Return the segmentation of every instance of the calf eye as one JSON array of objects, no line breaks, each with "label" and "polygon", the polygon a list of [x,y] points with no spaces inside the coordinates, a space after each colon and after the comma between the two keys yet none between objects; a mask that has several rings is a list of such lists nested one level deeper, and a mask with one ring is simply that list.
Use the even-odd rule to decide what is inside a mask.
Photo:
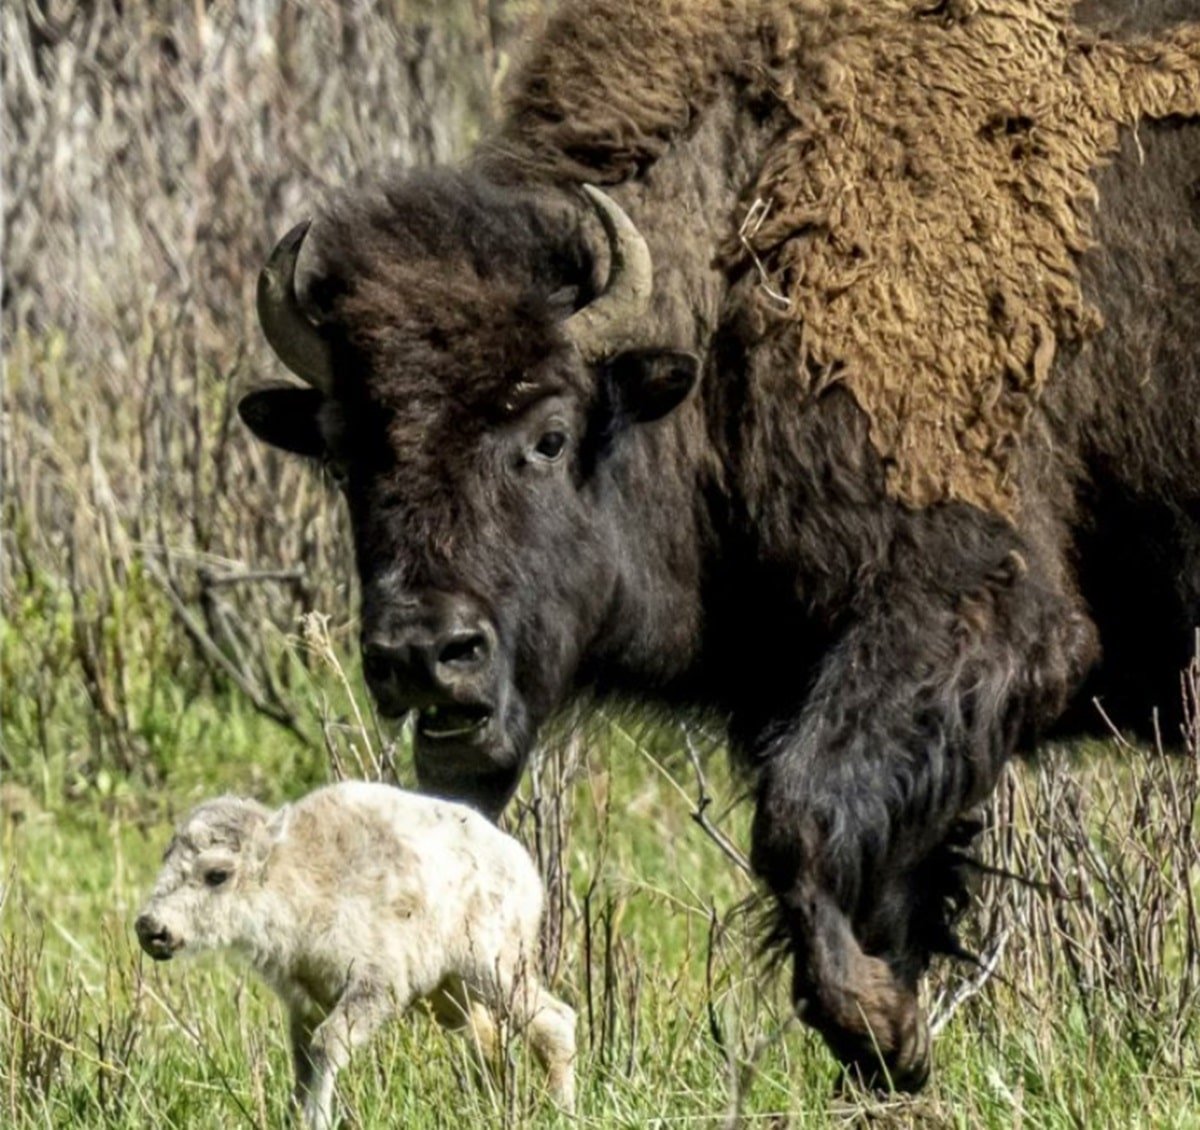
[{"label": "calf eye", "polygon": [[203,874],[203,880],[206,885],[211,888],[216,888],[222,886],[228,879],[230,875],[230,871],[225,868],[210,868]]},{"label": "calf eye", "polygon": [[537,457],[548,462],[556,461],[562,454],[568,439],[564,431],[552,430],[543,434],[536,445],[534,450]]}]

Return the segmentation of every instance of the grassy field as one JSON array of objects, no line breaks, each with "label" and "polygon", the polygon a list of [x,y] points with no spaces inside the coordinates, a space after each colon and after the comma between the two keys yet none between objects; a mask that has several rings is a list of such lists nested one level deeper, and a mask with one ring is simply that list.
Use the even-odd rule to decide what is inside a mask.
[{"label": "grassy field", "polygon": [[[817,1039],[786,1019],[785,976],[770,973],[756,954],[752,914],[739,909],[752,888],[737,866],[693,818],[701,780],[680,735],[606,720],[549,754],[512,814],[512,825],[544,862],[554,907],[547,956],[559,990],[580,1011],[580,1126],[1200,1126],[1200,1069],[1195,1050],[1196,926],[1190,892],[1197,779],[1194,756],[1169,761],[1116,748],[1049,753],[1040,768],[1011,779],[1000,797],[989,853],[1057,890],[989,884],[987,909],[975,915],[983,949],[1002,947],[993,975],[951,1015],[938,1039],[934,1083],[920,1098],[890,1100],[837,1089],[831,1061]],[[275,1126],[286,1120],[289,1074],[282,1011],[267,990],[230,962],[207,958],[156,966],[139,955],[130,924],[176,818],[203,796],[234,789],[277,803],[328,779],[335,764],[351,774],[377,774],[393,757],[404,774],[404,747],[384,747],[352,679],[345,680],[318,622],[295,654],[311,658],[308,733],[325,733],[324,749],[302,742],[234,696],[174,697],[160,685],[129,702],[154,778],[72,777],[87,741],[87,694],[68,685],[50,718],[6,695],[2,844],[6,879],[0,904],[0,1124],[13,1127]],[[343,1076],[342,1094],[354,1126],[566,1126],[545,1101],[518,1045],[500,1085],[485,1090],[472,1082],[464,1048],[423,1017],[390,1028]],[[701,758],[713,822],[744,845],[748,814],[718,752]],[[963,967],[938,971],[941,991],[968,993],[981,977]],[[33,657],[9,624],[3,657],[10,678]]]}]

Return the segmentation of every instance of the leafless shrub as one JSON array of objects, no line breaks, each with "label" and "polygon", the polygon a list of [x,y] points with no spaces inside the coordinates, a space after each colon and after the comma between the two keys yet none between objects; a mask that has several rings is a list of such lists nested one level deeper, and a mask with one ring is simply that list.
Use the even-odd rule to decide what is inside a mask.
[{"label": "leafless shrub", "polygon": [[568,918],[570,899],[568,866],[571,853],[571,834],[574,805],[574,785],[587,770],[587,748],[584,736],[575,728],[566,727],[536,752],[528,776],[528,789],[519,796],[512,812],[507,818],[510,831],[526,844],[538,866],[546,891],[546,905],[542,942],[542,975],[552,984],[559,974],[570,929]]},{"label": "leafless shrub", "polygon": [[[16,0],[0,8],[5,146],[3,327],[6,368],[0,460],[0,610],[11,622],[64,609],[73,626],[62,662],[83,688],[95,724],[85,778],[104,764],[123,773],[150,767],[133,702],[159,670],[198,693],[227,688],[293,732],[303,731],[293,684],[299,675],[281,642],[303,614],[319,610],[348,619],[352,565],[339,502],[310,470],[250,442],[232,412],[237,389],[280,372],[256,329],[252,297],[257,271],[273,239],[332,188],[388,164],[415,165],[453,160],[485,125],[516,29],[543,6],[538,0],[378,0],[309,5],[293,0],[112,1]],[[7,689],[45,717],[62,706],[62,669],[45,676],[35,658],[17,656]]]},{"label": "leafless shrub", "polygon": [[[145,987],[140,964],[132,969],[132,985],[123,983],[129,971],[114,961],[105,965],[100,1014],[90,1038],[97,1064],[94,1095],[97,1107],[102,1117],[113,1121],[135,1103],[135,1086],[130,1068],[137,1063],[144,1034],[144,1011]],[[118,947],[110,941],[109,950],[116,952]]]},{"label": "leafless shrub", "polygon": [[1178,1072],[1195,1063],[1194,1038],[1200,1013],[1200,926],[1195,905],[1198,872],[1197,807],[1200,802],[1200,661],[1194,661],[1182,677],[1186,722],[1178,750],[1136,748],[1120,736],[1093,753],[1050,748],[1031,766],[1014,766],[1006,775],[994,801],[992,827],[985,844],[986,874],[972,928],[976,949],[984,955],[979,968],[961,968],[945,977],[934,1013],[942,1023],[994,973],[988,992],[1012,992],[1024,1003],[1040,1009],[1048,991],[1077,1004],[1091,1030],[1129,1048],[1145,1065]]},{"label": "leafless shrub", "polygon": [[329,693],[322,687],[330,681],[317,678],[311,691],[316,700],[325,750],[334,780],[357,779],[394,784],[405,784],[397,760],[397,739],[384,731],[369,699],[347,674],[342,661],[342,654],[330,633],[329,616],[312,611],[301,619],[300,649],[314,660],[317,672],[332,676],[333,685],[339,693],[337,705],[330,701]]},{"label": "leafless shrub", "polygon": [[145,1030],[143,1004],[146,990],[139,967],[129,965],[128,950],[111,937],[105,938],[105,955],[113,959],[103,965],[101,984],[91,987],[70,960],[61,967],[41,931],[12,931],[12,916],[27,913],[18,895],[11,906],[0,906],[5,932],[0,952],[0,1044],[6,1051],[0,1066],[0,1120],[6,1125],[26,1125],[29,1118],[43,1123],[53,1109],[70,1108],[70,1092],[82,1071],[88,1077],[90,1101],[101,1118],[114,1121],[131,1112],[141,1118],[139,1106],[143,1101],[131,1069],[140,1053]]}]

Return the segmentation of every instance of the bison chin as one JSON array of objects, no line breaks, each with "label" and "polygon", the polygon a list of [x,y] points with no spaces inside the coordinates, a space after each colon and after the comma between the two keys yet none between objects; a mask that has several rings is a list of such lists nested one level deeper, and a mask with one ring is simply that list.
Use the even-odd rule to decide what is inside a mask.
[{"label": "bison chin", "polygon": [[517,788],[532,742],[532,727],[528,724],[526,712],[509,697],[506,708],[484,718],[460,716],[451,709],[418,711],[414,728],[414,760],[419,786],[423,792],[470,805],[494,821],[498,818]]}]

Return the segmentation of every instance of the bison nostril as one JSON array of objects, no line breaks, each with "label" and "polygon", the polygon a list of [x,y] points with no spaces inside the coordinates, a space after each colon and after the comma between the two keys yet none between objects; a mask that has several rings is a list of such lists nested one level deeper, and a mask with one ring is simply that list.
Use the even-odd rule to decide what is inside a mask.
[{"label": "bison nostril", "polygon": [[403,649],[392,644],[378,641],[369,641],[363,645],[362,650],[364,676],[370,681],[376,683],[383,683],[395,672],[396,668],[404,663],[407,657]]},{"label": "bison nostril", "polygon": [[442,643],[437,658],[439,664],[458,667],[472,667],[481,664],[488,655],[488,639],[482,632],[465,632],[454,636]]}]

